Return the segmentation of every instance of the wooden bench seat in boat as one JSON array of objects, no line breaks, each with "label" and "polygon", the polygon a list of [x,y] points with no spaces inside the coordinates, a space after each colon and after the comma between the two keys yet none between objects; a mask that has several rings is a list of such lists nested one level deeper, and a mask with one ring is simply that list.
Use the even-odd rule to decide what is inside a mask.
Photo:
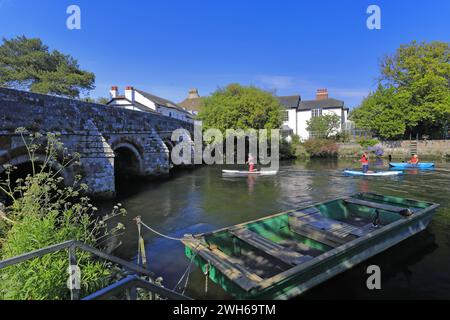
[{"label": "wooden bench seat in boat", "polygon": [[345,200],[344,198],[344,203],[358,205],[364,206],[366,207],[378,209],[391,212],[397,213],[403,216],[408,216],[412,214],[411,210],[407,208],[395,206],[394,205],[384,204],[379,203],[370,201],[351,198],[346,198]]},{"label": "wooden bench seat in boat", "polygon": [[302,236],[318,241],[332,247],[337,247],[348,242],[364,235],[376,229],[376,227],[371,223],[362,227],[358,227],[347,223],[322,216],[319,210],[314,211],[316,212],[309,213],[302,211],[293,212],[289,214],[289,222],[291,230]]},{"label": "wooden bench seat in boat", "polygon": [[243,289],[249,291],[258,286],[263,279],[256,274],[248,270],[243,266],[236,262],[230,257],[214,246],[208,248],[198,240],[191,239],[188,241],[196,248],[197,254],[210,263],[222,273]]},{"label": "wooden bench seat in boat", "polygon": [[228,232],[250,245],[264,252],[268,255],[282,261],[287,264],[293,266],[301,264],[314,258],[308,255],[304,255],[299,252],[290,249],[267,239],[248,229],[244,228],[240,228],[236,229],[233,229]]}]

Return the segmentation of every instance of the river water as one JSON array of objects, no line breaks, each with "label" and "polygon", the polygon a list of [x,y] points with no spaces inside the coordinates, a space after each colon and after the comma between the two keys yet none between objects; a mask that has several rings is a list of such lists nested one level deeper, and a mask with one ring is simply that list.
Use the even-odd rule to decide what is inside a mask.
[{"label": "river water", "polygon": [[[342,174],[343,169],[358,166],[354,162],[333,160],[323,161],[316,160],[307,162],[282,162],[279,175],[270,177],[222,178],[220,166],[206,166],[190,170],[180,169],[167,180],[156,182],[137,182],[122,184],[116,202],[120,202],[128,211],[128,215],[121,219],[127,229],[117,254],[128,259],[135,259],[137,250],[137,227],[133,221],[134,217],[140,215],[145,223],[163,233],[176,238],[188,233],[195,234],[233,225],[290,209],[360,192],[372,192],[424,200],[439,203],[441,207],[427,230],[316,287],[304,294],[300,299],[396,299],[429,299],[450,298],[450,163],[437,163],[436,170],[426,171],[410,170],[402,177],[347,177]],[[173,288],[190,262],[185,258],[182,244],[177,241],[168,240],[145,230],[144,235],[148,260],[151,270],[164,278],[164,286]],[[229,299],[228,295],[209,281],[207,294],[205,291],[205,276],[196,268],[190,275],[186,293],[194,298]],[[366,267],[373,264],[380,266],[382,274],[382,289],[369,291],[366,285]],[[103,207],[112,206],[111,202],[103,203]],[[377,163],[380,169],[387,164]]]}]

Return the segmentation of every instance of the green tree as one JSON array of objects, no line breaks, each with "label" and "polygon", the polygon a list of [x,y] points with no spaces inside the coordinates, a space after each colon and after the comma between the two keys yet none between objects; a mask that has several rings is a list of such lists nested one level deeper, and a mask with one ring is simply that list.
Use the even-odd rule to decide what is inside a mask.
[{"label": "green tree", "polygon": [[387,139],[393,139],[400,138],[404,135],[406,128],[406,116],[403,112],[404,101],[408,98],[396,93],[394,88],[386,89],[380,85],[377,91],[371,94],[362,102],[361,106],[353,110],[350,115],[350,119],[356,123],[357,127],[372,130],[375,134]]},{"label": "green tree", "polygon": [[36,38],[30,39],[24,36],[20,36],[11,40],[3,39],[3,43],[0,47],[0,85],[6,87],[24,90],[29,90],[36,93],[51,94],[73,98],[79,97],[81,92],[85,92],[94,89],[95,75],[89,72],[81,70],[76,60],[69,55],[65,55],[55,50],[50,52],[48,47],[43,44],[41,40]]},{"label": "green tree", "polygon": [[311,136],[318,138],[323,138],[327,139],[332,136],[337,134],[341,126],[341,117],[334,113],[330,113],[320,116],[316,117],[312,117],[311,119],[307,121],[307,129]]},{"label": "green tree", "polygon": [[109,98],[103,97],[99,97],[98,99],[97,97],[96,103],[106,105],[110,100]]},{"label": "green tree", "polygon": [[282,107],[277,99],[271,94],[252,86],[248,87],[242,86],[238,84],[229,84],[226,88],[220,89],[215,92],[209,97],[202,100],[202,107],[199,117],[203,122],[204,129],[213,128],[217,128],[223,132],[227,129],[276,129],[280,127],[282,123]]},{"label": "green tree", "polygon": [[87,97],[83,99],[85,102],[101,104],[105,105],[111,100],[105,97],[100,97],[96,99],[89,97]]},{"label": "green tree", "polygon": [[450,50],[449,43],[440,42],[422,43],[412,42],[399,48],[395,54],[386,56],[382,61],[379,79],[379,88],[372,94],[353,112],[352,117],[358,127],[371,129],[377,132],[384,138],[397,138],[407,134],[413,134],[418,132],[436,135],[436,129],[440,127],[438,134],[441,135],[442,130],[447,126],[450,120]]}]

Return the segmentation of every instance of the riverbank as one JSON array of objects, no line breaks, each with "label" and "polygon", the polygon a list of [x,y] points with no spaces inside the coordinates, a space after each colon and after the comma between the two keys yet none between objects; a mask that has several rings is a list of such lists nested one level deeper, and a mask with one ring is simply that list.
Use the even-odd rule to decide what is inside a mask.
[{"label": "riverbank", "polygon": [[[417,153],[421,158],[434,159],[450,159],[450,140],[431,140],[429,141],[421,140],[417,142],[417,148],[416,146]],[[383,157],[388,158],[390,154],[393,159],[409,159],[411,155],[411,140],[402,140],[398,141],[382,141],[376,146],[383,151]],[[350,158],[361,154],[365,150],[359,143],[338,143],[339,149],[339,157],[344,158]]]}]

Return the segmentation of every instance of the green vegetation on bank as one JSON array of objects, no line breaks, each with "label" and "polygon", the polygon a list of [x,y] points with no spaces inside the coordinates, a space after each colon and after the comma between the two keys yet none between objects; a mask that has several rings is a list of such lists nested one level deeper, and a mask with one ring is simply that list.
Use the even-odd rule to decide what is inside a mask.
[{"label": "green vegetation on bank", "polygon": [[418,133],[427,135],[433,138],[445,138],[448,133],[450,121],[450,48],[448,42],[440,42],[422,43],[412,42],[399,48],[395,54],[386,56],[382,61],[380,68],[379,84],[377,90],[369,95],[351,114],[351,118],[359,128],[369,129],[382,138],[387,139],[399,139],[413,137]]},{"label": "green vegetation on bank", "polygon": [[339,131],[341,127],[341,117],[333,113],[329,113],[331,114],[327,114],[320,116],[316,117],[312,117],[311,119],[307,121],[307,130],[312,137],[319,139],[328,139],[335,136]]},{"label": "green vegetation on bank", "polygon": [[[116,236],[124,226],[120,224],[113,228],[108,224],[112,217],[126,213],[118,204],[109,215],[97,219],[95,215],[97,209],[89,203],[89,198],[81,196],[87,187],[79,182],[82,177],[77,177],[73,186],[63,187],[62,171],[77,160],[77,155],[69,155],[55,135],[49,134],[45,137],[38,134],[28,136],[21,130],[22,136],[27,145],[33,172],[23,179],[11,181],[15,167],[7,167],[7,179],[0,182],[0,189],[8,198],[10,205],[6,208],[0,208],[0,260],[9,258],[69,240],[77,240],[100,249],[110,237]],[[0,270],[0,300],[9,299],[28,300],[53,299],[70,299],[70,292],[67,287],[68,272],[67,274],[68,262],[67,252],[62,251],[28,261]],[[111,283],[115,280],[119,272],[112,264],[92,258],[90,254],[77,251],[77,262],[81,272],[81,296],[85,296]],[[43,152],[44,158],[38,157]]]}]

